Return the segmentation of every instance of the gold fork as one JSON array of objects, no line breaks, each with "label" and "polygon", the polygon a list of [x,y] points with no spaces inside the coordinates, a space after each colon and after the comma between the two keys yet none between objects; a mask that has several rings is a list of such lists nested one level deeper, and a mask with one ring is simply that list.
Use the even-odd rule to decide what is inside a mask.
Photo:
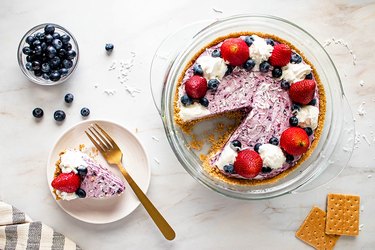
[{"label": "gold fork", "polygon": [[172,228],[159,212],[148,198],[139,187],[123,166],[122,163],[122,157],[123,155],[120,149],[113,139],[109,136],[107,132],[96,123],[90,125],[88,129],[90,131],[85,131],[86,134],[95,146],[101,153],[108,163],[112,165],[116,165],[120,170],[122,174],[125,178],[142,204],[157,226],[167,240],[173,240],[175,237],[175,233]]}]

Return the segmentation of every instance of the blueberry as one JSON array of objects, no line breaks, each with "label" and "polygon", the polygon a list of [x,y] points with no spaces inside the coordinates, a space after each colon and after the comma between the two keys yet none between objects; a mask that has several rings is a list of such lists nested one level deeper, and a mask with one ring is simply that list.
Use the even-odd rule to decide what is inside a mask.
[{"label": "blueberry", "polygon": [[47,73],[43,73],[42,76],[43,79],[48,80],[50,79],[50,75]]},{"label": "blueberry", "polygon": [[274,69],[272,71],[272,76],[276,78],[278,78],[282,76],[282,69],[279,67],[274,67]]},{"label": "blueberry", "polygon": [[71,43],[66,43],[68,44],[64,44],[63,48],[67,51],[68,51],[72,50],[72,46]]},{"label": "blueberry", "polygon": [[53,34],[55,31],[55,26],[51,24],[47,24],[44,28],[44,33],[47,34]]},{"label": "blueberry", "polygon": [[66,50],[62,48],[63,49],[59,49],[57,52],[58,56],[61,58],[65,58],[67,54],[67,51]]},{"label": "blueberry", "polygon": [[194,102],[193,101],[189,96],[185,94],[185,95],[182,96],[180,100],[183,105],[186,106],[190,105]]},{"label": "blueberry", "polygon": [[66,103],[72,103],[74,99],[74,98],[73,94],[69,93],[65,95],[64,99]]},{"label": "blueberry", "polygon": [[208,82],[208,89],[215,90],[217,89],[220,83],[217,79],[210,79]]},{"label": "blueberry", "polygon": [[50,65],[47,63],[43,63],[41,67],[42,72],[47,73],[51,70]]},{"label": "blueberry", "polygon": [[32,71],[32,63],[31,62],[27,62],[25,65],[26,69],[30,71],[31,69]]},{"label": "blueberry", "polygon": [[44,52],[45,51],[47,47],[47,43],[46,42],[42,42],[40,46],[41,46],[42,52]]},{"label": "blueberry", "polygon": [[290,62],[293,63],[297,64],[302,62],[302,57],[299,55],[295,53],[293,53],[291,57]]},{"label": "blueberry", "polygon": [[77,169],[79,175],[83,177],[84,177],[87,175],[87,171],[88,172],[86,167],[81,166],[80,165]]},{"label": "blueberry", "polygon": [[86,197],[86,193],[83,189],[79,188],[75,191],[75,194],[80,198],[85,198]]},{"label": "blueberry", "polygon": [[60,38],[60,34],[56,32],[55,31],[52,35],[53,38],[55,39],[59,39]]},{"label": "blueberry", "polygon": [[38,61],[33,61],[32,64],[32,69],[35,71],[37,71],[41,69],[41,63]]},{"label": "blueberry", "polygon": [[40,46],[41,45],[41,41],[37,39],[33,41],[32,45],[33,47]]},{"label": "blueberry", "polygon": [[61,75],[62,76],[66,76],[68,74],[69,70],[65,68],[61,68],[59,71],[59,72]]},{"label": "blueberry", "polygon": [[269,141],[270,144],[277,146],[279,144],[279,140],[275,137],[271,137]]},{"label": "blueberry", "polygon": [[26,37],[26,43],[29,43],[27,44],[32,45],[32,43],[33,43],[35,39],[34,36],[30,36]]},{"label": "blueberry", "polygon": [[22,50],[23,54],[28,55],[32,54],[31,53],[31,50],[29,46],[25,46]]},{"label": "blueberry", "polygon": [[59,80],[60,80],[61,76],[59,72],[57,71],[53,71],[50,75],[50,80],[55,82]]},{"label": "blueberry", "polygon": [[213,50],[213,51],[211,55],[213,56],[211,57],[221,57],[221,53],[220,49],[217,49]]},{"label": "blueberry", "polygon": [[290,116],[289,122],[291,126],[298,126],[298,118],[296,116],[292,116],[291,118]]},{"label": "blueberry", "polygon": [[264,173],[270,173],[272,170],[272,168],[268,167],[262,167],[261,172]]},{"label": "blueberry", "polygon": [[251,36],[246,36],[244,39],[245,43],[249,46],[251,46],[253,43],[254,42],[254,38]]},{"label": "blueberry", "polygon": [[70,40],[70,36],[66,34],[64,34],[60,37],[60,41],[61,40],[63,44],[67,44]]},{"label": "blueberry", "polygon": [[291,107],[291,110],[294,111],[300,111],[301,110],[301,106],[298,104],[293,103]]},{"label": "blueberry", "polygon": [[57,121],[63,121],[66,117],[66,116],[65,112],[61,110],[58,110],[54,112],[54,119]]},{"label": "blueberry", "polygon": [[224,166],[223,169],[225,173],[232,174],[234,173],[234,168],[233,164],[228,164]]},{"label": "blueberry", "polygon": [[26,60],[27,62],[31,62],[34,61],[34,57],[32,55],[28,55],[27,57],[26,55]]},{"label": "blueberry", "polygon": [[44,113],[44,111],[40,108],[35,108],[32,112],[32,113],[35,118],[39,118],[43,117]]},{"label": "blueberry", "polygon": [[50,63],[50,66],[55,69],[58,68],[61,62],[61,59],[57,56],[56,56],[52,58],[49,63]]},{"label": "blueberry", "polygon": [[200,99],[199,102],[199,103],[205,107],[208,107],[209,103],[208,99],[204,97]]},{"label": "blueberry", "polygon": [[313,78],[312,73],[310,73],[306,75],[305,78],[306,79],[312,79]]},{"label": "blueberry", "polygon": [[266,44],[273,46],[276,44],[274,42],[273,39],[269,39],[271,38],[267,39],[266,40]]},{"label": "blueberry", "polygon": [[225,76],[230,75],[233,71],[234,67],[230,65],[227,65],[227,70],[225,74]]},{"label": "blueberry", "polygon": [[105,46],[105,50],[108,52],[112,52],[114,48],[114,45],[110,43],[107,43]]},{"label": "blueberry", "polygon": [[71,60],[65,59],[62,63],[64,67],[68,69],[72,67],[73,66],[73,62]]},{"label": "blueberry", "polygon": [[270,65],[267,61],[263,61],[265,62],[260,63],[259,68],[260,71],[264,73],[268,72],[269,68],[270,70]]},{"label": "blueberry", "polygon": [[309,105],[315,106],[317,102],[317,100],[315,98],[311,100],[308,104]]},{"label": "blueberry", "polygon": [[90,112],[91,111],[87,108],[85,107],[83,108],[82,108],[80,112],[83,117],[85,117],[89,116]]},{"label": "blueberry", "polygon": [[57,50],[52,46],[48,46],[46,50],[46,52],[49,58],[54,58],[52,57],[56,56]]},{"label": "blueberry", "polygon": [[44,40],[45,38],[45,34],[43,33],[39,32],[35,34],[35,38],[38,40]]},{"label": "blueberry", "polygon": [[54,39],[52,42],[52,46],[57,50],[61,49],[63,45],[62,41],[59,39]]},{"label": "blueberry", "polygon": [[237,149],[241,148],[242,145],[240,141],[238,140],[233,140],[231,143],[231,145],[235,148],[239,148]]},{"label": "blueberry", "polygon": [[244,69],[249,70],[253,69],[255,65],[255,61],[251,59],[249,59],[244,63],[243,67]]},{"label": "blueberry", "polygon": [[76,56],[76,52],[73,50],[69,50],[67,53],[67,59],[70,59],[71,60],[75,58]]},{"label": "blueberry", "polygon": [[308,127],[304,128],[304,129],[306,132],[308,136],[310,136],[314,133],[313,132],[312,128]]},{"label": "blueberry", "polygon": [[254,147],[254,151],[258,152],[259,154],[259,149],[262,144],[260,143],[256,143]]},{"label": "blueberry", "polygon": [[193,73],[196,75],[201,75],[201,76],[203,75],[203,71],[201,67],[201,65],[197,64],[196,63],[193,67]]},{"label": "blueberry", "polygon": [[286,154],[285,156],[286,158],[286,162],[290,164],[294,161],[294,156],[289,154]]},{"label": "blueberry", "polygon": [[51,34],[47,34],[45,37],[45,42],[48,43],[52,43],[53,39],[54,39],[52,35]]},{"label": "blueberry", "polygon": [[39,46],[35,46],[34,51],[35,55],[41,55],[42,53],[42,49],[41,45],[37,45]]},{"label": "blueberry", "polygon": [[281,88],[285,90],[289,90],[290,87],[290,83],[288,81],[284,80],[282,80],[281,83]]}]

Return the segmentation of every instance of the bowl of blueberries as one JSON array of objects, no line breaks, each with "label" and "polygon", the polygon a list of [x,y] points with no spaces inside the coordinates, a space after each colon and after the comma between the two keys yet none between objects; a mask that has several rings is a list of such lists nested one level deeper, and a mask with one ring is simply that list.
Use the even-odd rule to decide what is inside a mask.
[{"label": "bowl of blueberries", "polygon": [[21,69],[25,76],[32,82],[42,85],[54,85],[59,84],[67,80],[76,68],[79,57],[79,50],[77,42],[73,35],[67,30],[59,25],[49,23],[47,24],[41,24],[34,27],[25,34],[20,42],[18,49],[18,62]]}]

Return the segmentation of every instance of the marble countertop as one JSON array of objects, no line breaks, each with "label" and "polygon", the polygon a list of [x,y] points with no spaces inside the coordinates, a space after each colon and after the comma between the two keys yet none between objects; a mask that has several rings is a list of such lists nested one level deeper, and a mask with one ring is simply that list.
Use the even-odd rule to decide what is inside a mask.
[{"label": "marble countertop", "polygon": [[[324,208],[326,193],[333,192],[357,194],[361,196],[361,219],[362,229],[358,238],[343,237],[338,241],[336,249],[375,249],[375,221],[372,213],[375,208],[375,137],[374,133],[375,109],[375,86],[373,78],[375,43],[373,32],[375,25],[375,1],[291,1],[271,1],[252,2],[243,0],[221,1],[174,1],[170,0],[148,1],[92,1],[88,2],[67,0],[62,3],[54,3],[40,0],[28,1],[0,1],[0,46],[1,50],[0,71],[0,199],[10,203],[29,214],[34,220],[40,220],[65,234],[85,249],[235,249],[297,249],[311,249],[294,237],[295,232],[313,205]],[[357,144],[349,164],[337,178],[323,187],[305,193],[288,195],[269,200],[245,201],[227,198],[211,191],[196,182],[183,168],[174,155],[167,141],[158,112],[154,106],[149,88],[149,70],[154,52],[162,40],[169,34],[183,25],[199,20],[220,18],[241,13],[261,13],[279,16],[296,23],[316,37],[322,43],[333,38],[341,42],[332,43],[327,49],[339,72],[355,119]],[[148,195],[175,229],[177,236],[171,243],[163,239],[141,206],[125,219],[106,225],[92,225],[74,219],[60,209],[49,193],[45,175],[47,158],[53,144],[63,132],[81,120],[79,113],[82,106],[90,107],[92,119],[109,119],[122,124],[136,133],[148,152],[152,173],[151,184]],[[43,22],[54,22],[66,27],[76,36],[81,49],[79,66],[74,75],[64,84],[52,87],[42,87],[29,82],[22,74],[17,63],[16,53],[19,40],[30,27]],[[107,70],[113,61],[129,60],[134,54],[134,65],[129,71],[125,84],[120,83],[116,72]],[[67,119],[60,125],[56,125],[52,117],[53,111],[60,108],[67,111]],[[44,107],[45,116],[41,122],[36,122],[31,115],[31,111],[38,106]],[[69,108],[64,105],[63,96],[69,92],[75,94],[75,101]],[[106,41],[115,44],[115,49],[111,57],[106,55],[104,48]]]}]

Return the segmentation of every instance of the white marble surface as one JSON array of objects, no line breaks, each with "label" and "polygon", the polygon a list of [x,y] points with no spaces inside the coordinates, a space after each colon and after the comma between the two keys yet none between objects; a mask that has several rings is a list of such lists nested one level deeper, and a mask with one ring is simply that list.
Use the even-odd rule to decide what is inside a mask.
[{"label": "white marble surface", "polygon": [[[0,132],[0,198],[27,212],[35,220],[41,220],[73,239],[85,249],[214,249],[311,249],[295,237],[294,233],[312,206],[324,207],[326,194],[330,192],[361,194],[362,208],[360,222],[364,227],[357,238],[342,237],[338,242],[336,249],[375,249],[375,222],[373,214],[375,207],[375,140],[373,132],[375,115],[374,53],[375,1],[275,1],[250,1],[242,0],[220,1],[174,1],[170,0],[148,1],[76,1],[68,0],[61,2],[6,0],[0,2]],[[344,87],[354,114],[359,135],[359,143],[348,166],[334,181],[316,190],[296,195],[286,195],[272,200],[254,201],[241,201],[223,197],[201,186],[186,173],[173,154],[166,139],[159,116],[153,105],[149,88],[149,69],[154,51],[165,36],[182,25],[203,19],[220,17],[249,12],[277,15],[297,23],[316,37],[321,43],[333,37],[347,41],[356,56],[356,65],[352,65],[352,57],[343,46],[333,45],[327,48],[341,75]],[[63,131],[80,121],[79,109],[87,105],[91,110],[91,118],[102,118],[114,120],[135,131],[146,148],[151,160],[152,178],[149,196],[175,229],[178,235],[172,243],[163,239],[142,207],[123,220],[108,225],[96,226],[84,223],[72,218],[60,209],[52,198],[47,187],[45,168],[48,154],[54,142]],[[66,27],[77,37],[81,50],[81,60],[76,72],[69,81],[62,85],[53,87],[41,87],[27,81],[18,68],[16,57],[16,52],[19,40],[30,27],[43,22],[56,22]],[[113,60],[121,61],[130,58],[130,50],[136,53],[134,66],[126,84],[141,90],[133,99],[119,82],[116,73],[107,70]],[[67,113],[67,119],[61,126],[56,125],[52,118],[53,110],[63,108]],[[45,118],[37,124],[30,114],[35,106],[44,107]],[[68,108],[63,104],[63,96],[68,92],[72,92],[76,98],[72,106]],[[109,41],[115,44],[114,53],[109,57],[105,55],[104,44]],[[365,115],[359,116],[356,109],[364,102]],[[115,89],[116,93],[112,97],[104,93],[104,89]],[[159,142],[153,141],[152,136],[159,138]],[[224,12],[218,14],[213,8]],[[160,164],[155,163],[154,158],[159,160]]]}]

